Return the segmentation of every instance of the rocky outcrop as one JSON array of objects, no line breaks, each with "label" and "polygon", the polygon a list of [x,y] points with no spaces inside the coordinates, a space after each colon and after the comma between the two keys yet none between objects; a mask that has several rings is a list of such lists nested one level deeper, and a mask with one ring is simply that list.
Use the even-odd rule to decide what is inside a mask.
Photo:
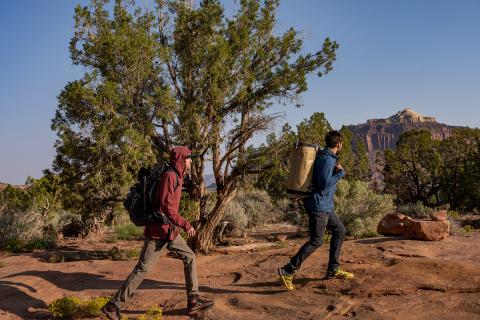
[{"label": "rocky outcrop", "polygon": [[387,214],[379,223],[377,227],[377,233],[388,236],[404,236],[412,239],[430,241],[434,241],[441,240],[449,236],[450,228],[450,224],[446,216],[446,211],[439,211],[431,216],[433,220],[415,220],[402,214],[397,213]]},{"label": "rocky outcrop", "polygon": [[386,119],[369,119],[367,123],[356,125],[350,125],[346,127],[353,133],[354,141],[363,140],[369,153],[391,149],[395,149],[397,141],[402,133],[414,129],[422,129],[430,131],[434,139],[442,140],[448,138],[455,127],[437,122],[435,118],[421,115],[409,108],[407,108]]},{"label": "rocky outcrop", "polygon": [[449,235],[450,228],[450,224],[448,220],[437,221],[419,220],[415,220],[408,228],[408,237],[418,240],[432,241],[436,241],[444,239]]},{"label": "rocky outcrop", "polygon": [[386,215],[380,222],[377,227],[377,231],[379,234],[391,236],[404,236],[407,232],[407,228],[413,223],[413,219],[409,217],[402,214],[396,213],[392,213]]}]

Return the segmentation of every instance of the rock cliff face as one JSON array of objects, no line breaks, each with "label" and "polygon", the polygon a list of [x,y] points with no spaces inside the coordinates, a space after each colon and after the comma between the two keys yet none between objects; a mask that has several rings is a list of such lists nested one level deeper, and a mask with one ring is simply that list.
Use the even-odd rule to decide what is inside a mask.
[{"label": "rock cliff face", "polygon": [[405,132],[414,129],[424,129],[430,131],[434,139],[442,140],[448,138],[455,127],[437,122],[435,118],[421,115],[408,108],[386,119],[369,119],[367,123],[356,125],[350,125],[346,127],[353,133],[354,140],[363,140],[369,153],[376,151],[381,151],[389,149],[395,149],[396,145],[400,135]]}]

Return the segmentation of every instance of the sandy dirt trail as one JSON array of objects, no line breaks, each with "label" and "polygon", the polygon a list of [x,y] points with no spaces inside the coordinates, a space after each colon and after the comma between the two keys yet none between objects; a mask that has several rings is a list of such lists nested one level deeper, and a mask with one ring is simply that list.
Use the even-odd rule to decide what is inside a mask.
[{"label": "sandy dirt trail", "polygon": [[[329,245],[324,245],[306,261],[295,280],[296,290],[288,292],[281,287],[275,269],[287,262],[289,257],[295,253],[306,238],[288,239],[288,246],[261,251],[230,254],[214,254],[197,257],[200,289],[215,301],[216,305],[210,316],[214,319],[427,319],[450,319],[454,320],[471,319],[480,319],[480,231],[474,231],[465,236],[453,236],[440,242],[427,242],[385,237],[345,241],[342,254],[343,268],[356,273],[353,280],[324,280]],[[64,246],[54,251],[17,254],[0,253],[0,257],[5,266],[0,269],[0,319],[48,319],[47,305],[56,299],[66,296],[88,297],[112,295],[134,267],[136,260],[116,261],[101,259],[102,253],[114,245],[77,239],[62,241]],[[185,319],[186,304],[182,262],[171,257],[165,256],[160,259],[123,312],[130,318],[136,318],[152,306],[164,306],[164,319]],[[83,259],[78,261],[55,263],[49,262],[49,257],[60,252],[72,252]],[[129,241],[117,245],[140,247],[141,241]]]}]

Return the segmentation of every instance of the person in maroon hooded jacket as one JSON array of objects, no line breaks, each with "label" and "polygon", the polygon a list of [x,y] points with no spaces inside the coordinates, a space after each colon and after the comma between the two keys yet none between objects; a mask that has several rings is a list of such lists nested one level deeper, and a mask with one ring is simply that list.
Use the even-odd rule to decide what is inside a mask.
[{"label": "person in maroon hooded jacket", "polygon": [[213,302],[199,295],[195,256],[179,232],[181,228],[190,236],[194,236],[196,231],[178,212],[182,188],[184,173],[190,170],[191,163],[194,156],[187,147],[176,147],[171,150],[170,157],[170,164],[173,170],[169,170],[164,173],[157,186],[156,195],[157,209],[168,217],[172,224],[159,224],[152,222],[145,227],[144,233],[145,239],[138,263],[110,302],[106,304],[102,311],[111,320],[120,319],[120,307],[131,297],[144,278],[151,267],[158,259],[164,249],[168,249],[183,260],[187,295],[188,300],[187,309],[187,314],[192,317],[196,317],[204,311],[213,307]]}]

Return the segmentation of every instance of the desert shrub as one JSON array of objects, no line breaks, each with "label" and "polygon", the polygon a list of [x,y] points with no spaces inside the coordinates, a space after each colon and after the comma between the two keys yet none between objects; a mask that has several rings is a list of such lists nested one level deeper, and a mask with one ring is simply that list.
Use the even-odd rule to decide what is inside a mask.
[{"label": "desert shrub", "polygon": [[335,195],[335,211],[343,222],[347,230],[347,234],[357,238],[366,236],[370,236],[376,232],[377,225],[384,215],[390,212],[394,209],[393,197],[389,195],[378,195],[368,188],[368,182],[358,181],[353,181],[341,180],[337,186],[337,191]]},{"label": "desert shrub", "polygon": [[240,203],[243,207],[248,218],[248,227],[256,226],[262,224],[276,222],[280,220],[282,216],[282,214],[274,204],[271,198],[265,190],[255,189],[250,189],[246,190],[239,190],[235,198],[236,201]]},{"label": "desert shrub", "polygon": [[122,250],[115,246],[114,246],[107,252],[107,256],[111,258],[111,259],[115,261],[126,260],[136,258],[140,255],[140,251],[138,249],[134,249]]},{"label": "desert shrub", "polygon": [[244,206],[235,199],[233,199],[228,205],[225,211],[224,215],[223,220],[229,222],[231,229],[238,231],[243,230],[247,226],[249,222],[249,218],[245,211]]},{"label": "desert shrub", "polygon": [[139,227],[136,226],[130,223],[125,225],[117,226],[115,230],[115,235],[117,239],[127,240],[140,238],[139,237],[143,234],[143,228]]},{"label": "desert shrub", "polygon": [[26,240],[21,239],[17,238],[12,238],[5,241],[3,247],[7,251],[12,252],[16,252],[38,250],[45,250],[52,249],[56,247],[56,239],[52,237],[34,237],[34,238]]},{"label": "desert shrub", "polygon": [[458,219],[460,215],[461,214],[457,211],[453,210],[449,210],[447,214],[448,216],[449,217],[453,219]]},{"label": "desert shrub", "polygon": [[463,234],[463,235],[474,231],[474,229],[472,225],[465,225],[461,228],[460,229],[460,233]]},{"label": "desert shrub", "polygon": [[306,227],[308,226],[308,215],[303,205],[303,201],[300,199],[295,199],[293,200],[289,200],[287,208],[284,213],[284,220],[289,222],[295,225]]},{"label": "desert shrub", "polygon": [[94,317],[99,315],[101,308],[111,299],[106,297],[100,297],[84,300],[82,300],[76,297],[63,297],[65,298],[58,299],[48,305],[48,309],[52,314],[53,318],[63,318],[75,316],[78,317]]},{"label": "desert shrub", "polygon": [[138,319],[141,320],[161,320],[163,319],[162,314],[163,313],[161,308],[159,307],[151,307],[145,314],[140,316]]},{"label": "desert shrub", "polygon": [[15,241],[18,249],[20,243],[24,246],[28,245],[32,249],[42,249],[50,246],[50,239],[56,237],[56,231],[66,213],[61,206],[57,190],[56,177],[51,175],[47,175],[39,179],[28,178],[25,186],[19,187],[7,186],[4,190],[0,191],[0,247],[5,248],[8,241],[10,248]]},{"label": "desert shrub", "polygon": [[400,213],[404,214],[413,218],[420,219],[428,218],[430,213],[433,213],[435,209],[425,206],[422,202],[418,201],[419,202],[412,203],[408,203],[402,204],[397,206],[397,211]]}]

